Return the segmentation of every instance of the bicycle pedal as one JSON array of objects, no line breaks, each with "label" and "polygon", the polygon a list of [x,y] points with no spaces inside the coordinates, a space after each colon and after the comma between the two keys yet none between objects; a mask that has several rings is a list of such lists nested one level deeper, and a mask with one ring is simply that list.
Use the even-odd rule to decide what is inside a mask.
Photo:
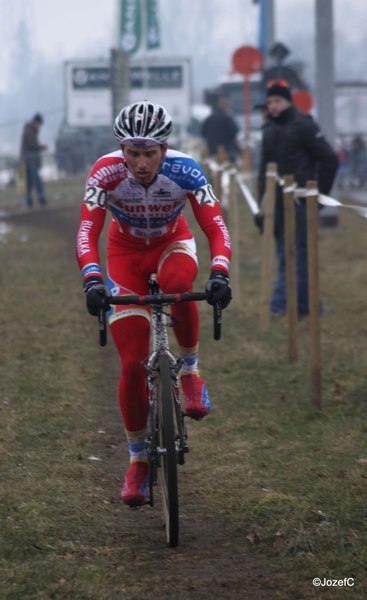
[{"label": "bicycle pedal", "polygon": [[203,417],[189,417],[189,415],[187,415],[187,413],[182,412],[182,417],[188,417],[195,421],[199,421],[203,420]]}]

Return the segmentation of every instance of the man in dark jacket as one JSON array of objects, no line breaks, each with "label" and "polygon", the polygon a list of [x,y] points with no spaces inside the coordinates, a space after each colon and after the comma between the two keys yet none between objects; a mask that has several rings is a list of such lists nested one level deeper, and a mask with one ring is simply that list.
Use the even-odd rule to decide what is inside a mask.
[{"label": "man in dark jacket", "polygon": [[[269,83],[267,94],[267,103],[270,121],[264,126],[259,173],[259,198],[261,204],[265,191],[266,165],[270,162],[276,163],[279,177],[286,175],[293,175],[297,188],[305,188],[307,180],[317,180],[320,194],[328,195],[332,187],[338,166],[337,156],[311,116],[298,111],[293,104],[289,84],[281,79]],[[307,234],[307,211],[305,198],[296,198],[295,206],[298,308],[299,316],[309,314],[308,293]],[[286,288],[284,226],[283,187],[278,182],[276,193],[275,220],[274,229],[278,262],[278,279],[274,289],[270,307],[271,313],[278,315],[286,315]],[[261,219],[254,219],[261,228]]]},{"label": "man in dark jacket", "polygon": [[212,156],[217,154],[219,146],[223,146],[230,159],[233,163],[239,150],[236,139],[239,128],[230,114],[230,99],[226,96],[221,96],[212,112],[203,123],[201,131],[201,135],[205,140],[209,150],[209,154]]},{"label": "man in dark jacket", "polygon": [[46,205],[43,183],[39,173],[41,165],[41,151],[47,149],[47,146],[39,143],[38,138],[39,129],[43,123],[43,118],[40,114],[36,114],[32,120],[24,126],[21,143],[21,160],[25,163],[26,169],[26,179],[27,183],[26,202],[27,206],[31,207],[33,203],[32,198],[32,191],[33,187],[37,192],[40,205]]}]

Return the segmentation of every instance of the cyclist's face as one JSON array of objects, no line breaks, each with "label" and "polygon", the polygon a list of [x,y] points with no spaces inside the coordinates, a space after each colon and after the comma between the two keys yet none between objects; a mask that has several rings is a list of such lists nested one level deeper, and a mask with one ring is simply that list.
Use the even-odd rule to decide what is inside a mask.
[{"label": "cyclist's face", "polygon": [[160,170],[162,161],[167,151],[168,144],[164,143],[161,147],[159,144],[145,148],[137,148],[121,145],[122,150],[128,167],[135,180],[142,185],[147,186],[152,182],[159,171]]},{"label": "cyclist's face", "polygon": [[278,117],[280,113],[288,108],[291,104],[292,103],[285,98],[280,96],[270,96],[267,100],[267,107],[270,114],[274,117]]}]

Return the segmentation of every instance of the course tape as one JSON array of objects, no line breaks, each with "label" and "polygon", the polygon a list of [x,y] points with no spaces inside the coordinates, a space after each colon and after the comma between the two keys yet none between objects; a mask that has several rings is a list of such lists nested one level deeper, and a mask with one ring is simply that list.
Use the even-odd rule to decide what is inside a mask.
[{"label": "course tape", "polygon": [[[296,182],[291,186],[284,188],[284,192],[294,192],[295,201],[301,198],[318,195],[318,203],[324,206],[347,208],[353,210],[363,217],[367,219],[367,207],[344,204],[334,198],[318,193],[317,188],[309,190],[305,188],[298,188]],[[222,202],[224,206],[228,206],[229,194],[229,175],[237,171],[233,168],[229,170],[230,163],[227,162],[220,165],[213,159],[207,158],[204,162],[212,172],[222,171],[222,188],[223,186]],[[243,180],[243,176],[237,173],[236,180],[251,211],[255,215],[260,213],[260,209],[258,204],[248,187]],[[266,171],[266,177],[275,177],[280,186],[284,186],[284,179],[278,176],[276,172],[270,171]]]},{"label": "course tape", "polygon": [[[295,183],[294,185],[284,189],[284,192],[294,191],[295,199],[310,196],[318,195],[318,202],[323,206],[347,208],[353,210],[363,217],[367,219],[367,207],[344,204],[334,198],[321,194],[319,194],[317,189],[308,190],[305,188],[297,188]],[[255,215],[259,213],[260,209],[257,202],[249,189],[240,176],[237,176],[237,181],[244,197],[246,200],[252,213]],[[274,176],[274,173],[267,173],[268,176]],[[283,180],[279,180],[279,183],[282,184]]]}]

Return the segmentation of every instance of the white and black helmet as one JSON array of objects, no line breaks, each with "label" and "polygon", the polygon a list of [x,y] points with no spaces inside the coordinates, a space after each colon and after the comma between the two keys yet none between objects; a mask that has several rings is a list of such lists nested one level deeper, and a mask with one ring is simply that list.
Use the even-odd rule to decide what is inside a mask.
[{"label": "white and black helmet", "polygon": [[114,127],[114,133],[117,138],[122,144],[132,146],[149,146],[159,144],[163,144],[168,138],[172,130],[172,120],[165,108],[157,104],[145,102],[134,103],[123,108],[115,120]]}]

